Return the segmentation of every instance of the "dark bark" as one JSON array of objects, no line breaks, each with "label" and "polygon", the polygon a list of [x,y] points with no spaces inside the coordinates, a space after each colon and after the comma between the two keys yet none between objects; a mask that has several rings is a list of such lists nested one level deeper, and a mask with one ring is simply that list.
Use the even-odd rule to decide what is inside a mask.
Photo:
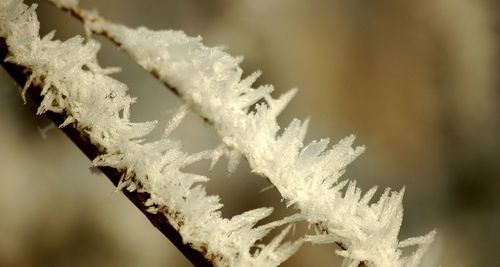
[{"label": "dark bark", "polygon": [[[148,193],[130,192],[124,189],[123,192],[126,196],[148,219],[157,229],[173,243],[190,262],[196,266],[213,266],[211,262],[207,260],[202,252],[196,250],[188,245],[184,244],[180,235],[162,213],[153,214],[146,211],[148,207],[144,205],[145,201],[151,196]],[[91,143],[88,135],[78,127],[78,121],[61,129],[78,147],[91,161],[99,155],[104,153],[104,149],[97,144]],[[16,65],[4,60],[8,56],[9,51],[4,38],[0,37],[0,64],[22,88],[30,74],[30,70],[22,66]],[[117,186],[123,173],[123,170],[107,167],[98,167],[112,183]],[[34,102],[37,106],[40,104],[43,98],[40,94],[42,87],[33,83],[28,89],[26,93],[27,99]],[[66,114],[61,114],[48,111],[44,114],[57,125],[62,124],[66,118]]]}]

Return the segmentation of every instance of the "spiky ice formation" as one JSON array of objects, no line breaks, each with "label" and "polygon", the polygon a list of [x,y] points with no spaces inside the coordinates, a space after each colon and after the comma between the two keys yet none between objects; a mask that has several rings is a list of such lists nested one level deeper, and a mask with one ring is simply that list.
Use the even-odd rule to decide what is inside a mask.
[{"label": "spiky ice formation", "polygon": [[100,44],[93,40],[84,41],[82,37],[75,37],[63,42],[53,39],[53,32],[42,38],[39,35],[39,24],[35,11],[36,5],[28,7],[19,0],[1,0],[0,5],[0,36],[6,39],[9,51],[8,61],[26,68],[31,74],[23,93],[33,83],[43,86],[43,100],[38,110],[39,114],[49,111],[63,114],[68,118],[60,127],[73,123],[77,128],[87,133],[92,143],[106,152],[94,159],[93,163],[97,166],[107,166],[122,170],[125,174],[120,182],[119,188],[125,188],[130,191],[136,190],[149,193],[151,197],[146,203],[151,213],[162,213],[182,236],[184,242],[201,251],[218,266],[276,266],[286,259],[298,249],[302,241],[281,244],[288,227],[269,244],[251,254],[250,250],[257,242],[275,227],[298,219],[296,215],[254,228],[256,223],[271,214],[272,208],[262,208],[245,212],[230,219],[223,218],[219,210],[222,206],[217,196],[207,196],[203,183],[209,179],[203,176],[182,172],[181,168],[206,157],[213,153],[205,152],[189,155],[181,150],[180,142],[168,138],[168,133],[175,128],[187,111],[185,107],[180,109],[168,126],[164,136],[160,140],[148,143],[143,140],[155,126],[156,122],[135,123],[130,121],[130,105],[136,100],[127,93],[128,87],[107,75],[117,70],[101,68],[97,62],[96,56]]},{"label": "spiky ice formation", "polygon": [[[212,122],[222,139],[223,145],[213,154],[214,162],[224,152],[229,158],[229,170],[233,171],[242,154],[247,158],[253,171],[268,178],[290,205],[294,205],[308,222],[319,225],[324,234],[308,237],[311,242],[341,243],[346,250],[336,252],[346,258],[345,265],[356,266],[362,261],[372,266],[417,266],[428,246],[433,241],[434,231],[422,237],[399,242],[397,238],[402,220],[402,199],[404,190],[392,193],[388,188],[374,204],[371,200],[377,188],[372,188],[364,196],[354,182],[339,181],[347,165],[363,152],[364,147],[353,148],[354,136],[348,136],[328,149],[329,139],[322,139],[305,145],[303,141],[307,130],[308,121],[302,122],[295,118],[281,135],[276,118],[295,94],[297,90],[292,90],[277,99],[271,96],[274,87],[268,85],[257,88],[251,88],[260,73],[255,73],[242,80],[241,58],[234,58],[218,47],[210,48],[203,45],[200,37],[189,37],[180,31],[153,31],[143,27],[131,29],[121,25],[108,22],[92,12],[91,21],[85,18],[88,13],[83,12],[83,17],[89,30],[103,33],[119,44],[144,68],[158,76],[161,81],[175,88],[182,98],[200,114]],[[403,258],[400,247],[417,246],[416,252]]]}]

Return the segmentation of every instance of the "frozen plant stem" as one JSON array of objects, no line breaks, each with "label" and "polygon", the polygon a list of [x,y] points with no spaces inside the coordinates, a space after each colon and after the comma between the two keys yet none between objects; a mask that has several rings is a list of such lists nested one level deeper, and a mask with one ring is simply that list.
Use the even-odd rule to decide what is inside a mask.
[{"label": "frozen plant stem", "polygon": [[[94,33],[105,37],[116,45],[120,47],[124,45],[122,41],[114,36],[112,32],[109,32],[105,26],[101,26],[110,23],[93,11],[82,9],[75,5],[66,5],[58,1],[47,0],[62,10],[67,12],[84,24],[87,35]],[[160,74],[158,70],[153,68],[154,69],[150,69],[150,74],[163,83],[165,87],[185,102],[191,103],[190,97],[185,95],[184,93],[173,86]],[[214,123],[211,118],[207,118],[200,110],[200,108],[194,109],[194,110],[198,116],[200,116],[208,125],[214,126]],[[335,242],[343,251],[347,248],[340,242]],[[365,267],[365,263],[361,261],[358,267]],[[325,231],[327,229],[320,229]]]},{"label": "frozen plant stem", "polygon": [[[81,137],[97,148],[90,157],[95,165],[115,169],[120,176],[115,183],[118,188],[130,193],[145,194],[138,206],[147,213],[158,214],[178,233],[182,242],[197,251],[212,264],[220,266],[277,266],[296,251],[304,240],[314,243],[337,243],[343,249],[335,252],[344,258],[343,266],[418,266],[423,255],[433,238],[434,231],[425,236],[398,241],[398,236],[403,214],[402,199],[405,190],[395,191],[386,189],[376,202],[372,202],[376,186],[363,194],[354,181],[340,180],[346,166],[364,151],[363,147],[353,148],[354,136],[349,136],[330,148],[328,138],[303,144],[308,122],[294,119],[281,135],[276,118],[295,94],[295,89],[276,99],[271,96],[273,86],[251,87],[259,75],[255,73],[242,80],[241,59],[232,57],[219,48],[204,47],[200,37],[192,38],[179,31],[153,31],[143,27],[134,29],[106,21],[95,12],[80,9],[76,0],[51,0],[55,5],[70,12],[83,21],[89,37],[91,31],[105,35],[126,51],[144,68],[152,73],[186,102],[190,107],[213,125],[223,142],[217,149],[189,155],[181,150],[180,142],[168,138],[169,133],[179,124],[187,109],[181,109],[168,125],[163,137],[157,141],[147,143],[143,139],[155,126],[155,122],[134,123],[129,120],[130,105],[136,100],[128,96],[126,86],[108,76],[113,70],[100,67],[95,56],[99,48],[98,42],[77,37],[61,42],[53,39],[53,32],[40,39],[36,14],[19,0],[3,0],[0,4],[0,36],[5,38],[7,61],[25,69],[23,93],[40,95],[38,114],[49,112],[62,116],[58,122],[61,128],[75,128],[77,141]],[[229,158],[228,169],[233,172],[242,156],[247,159],[253,171],[268,178],[291,207],[295,207],[299,214],[257,227],[256,223],[271,213],[271,208],[254,209],[227,220],[221,216],[218,196],[207,196],[203,184],[208,177],[182,172],[182,168],[201,159],[212,159],[212,167],[223,154]],[[321,230],[293,243],[282,242],[290,226],[267,245],[256,243],[277,226],[304,220]],[[401,249],[410,246],[417,247],[413,254],[403,257]]]},{"label": "frozen plant stem", "polygon": [[[431,232],[425,236],[399,241],[398,236],[403,214],[402,200],[404,189],[395,192],[387,188],[377,202],[372,203],[376,187],[363,194],[354,181],[340,180],[346,166],[364,151],[363,147],[353,147],[354,136],[347,137],[328,149],[329,139],[323,139],[304,145],[303,140],[307,131],[308,119],[304,122],[294,119],[281,135],[277,134],[280,128],[275,119],[295,94],[297,90],[291,90],[277,99],[271,96],[274,87],[267,85],[252,89],[252,84],[260,74],[255,73],[243,79],[239,64],[242,58],[234,58],[217,47],[212,48],[202,45],[200,37],[189,37],[180,31],[155,31],[142,27],[135,29],[107,21],[94,11],[80,9],[76,2],[50,0],[57,6],[70,12],[84,23],[86,31],[105,35],[133,57],[142,67],[150,72],[178,95],[199,114],[213,125],[223,142],[213,155],[213,165],[221,154],[228,155],[230,172],[235,169],[241,156],[246,158],[254,172],[268,178],[288,203],[299,211],[304,220],[317,226],[322,234],[308,236],[307,240],[314,243],[337,243],[344,249],[336,253],[346,258],[345,265],[355,266],[363,262],[376,266],[417,266],[435,233]],[[416,246],[415,253],[403,258],[401,248]],[[253,105],[256,111],[249,111]]]},{"label": "frozen plant stem", "polygon": [[[126,196],[148,219],[163,235],[169,239],[190,262],[196,266],[214,266],[204,256],[202,253],[183,243],[181,236],[162,214],[154,214],[147,211],[148,207],[143,204],[150,198],[149,193],[145,192],[139,193],[137,190],[132,192],[125,190],[123,192]],[[94,160],[98,156],[103,154],[103,148],[91,142],[87,133],[79,129],[77,123],[66,126],[61,129],[73,142],[90,160]],[[18,85],[24,87],[29,76],[29,72],[24,67],[4,61],[9,52],[4,38],[0,38],[0,63]],[[120,179],[123,175],[123,171],[110,167],[100,166],[99,168],[106,177],[117,187]],[[26,93],[29,99],[36,105],[40,105],[43,98],[40,94],[42,87],[32,82]],[[64,114],[49,112],[44,113],[48,118],[57,125],[61,125],[67,118]]]},{"label": "frozen plant stem", "polygon": [[[259,243],[273,228],[299,220],[296,215],[255,227],[257,223],[272,212],[272,208],[261,208],[248,211],[228,219],[221,217],[219,197],[207,195],[204,184],[209,177],[183,172],[181,169],[210,155],[210,150],[189,155],[182,151],[180,142],[169,139],[169,133],[179,124],[187,109],[182,107],[170,122],[161,138],[153,143],[143,140],[155,127],[156,122],[146,122],[138,123],[130,121],[130,105],[136,100],[128,95],[126,86],[108,75],[117,69],[103,69],[97,62],[96,56],[100,45],[91,39],[86,42],[78,36],[65,41],[52,40],[53,32],[40,39],[39,24],[33,6],[29,7],[17,0],[0,0],[0,35],[5,41],[4,63],[8,62],[14,65],[3,65],[13,70],[18,66],[17,73],[23,73],[25,77],[16,75],[17,81],[25,83],[21,95],[33,94],[40,104],[37,113],[41,114],[50,112],[60,114],[57,122],[60,128],[71,128],[79,144],[90,144],[89,149],[93,164],[100,167],[109,167],[118,171],[112,178],[118,189],[137,193],[136,204],[154,218],[153,223],[167,232],[171,231],[173,240],[193,262],[199,265],[209,263],[218,266],[276,266],[285,260],[299,248],[302,241],[282,242],[291,226],[287,227],[267,245]],[[191,256],[191,249],[198,251]],[[33,92],[27,91],[34,88]]]}]

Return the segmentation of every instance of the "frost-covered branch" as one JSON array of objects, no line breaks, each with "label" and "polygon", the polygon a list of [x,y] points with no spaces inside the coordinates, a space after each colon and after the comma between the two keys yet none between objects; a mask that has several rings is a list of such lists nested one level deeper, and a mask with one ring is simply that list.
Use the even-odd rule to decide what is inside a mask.
[{"label": "frost-covered branch", "polygon": [[[183,243],[182,238],[176,230],[162,214],[154,214],[147,211],[148,207],[144,205],[145,201],[150,198],[149,193],[145,192],[140,193],[136,191],[122,191],[127,197],[148,219],[165,236],[196,266],[213,266],[210,262],[206,260],[203,254],[187,245]],[[93,159],[103,153],[103,148],[90,142],[88,134],[74,123],[67,126],[61,129],[80,149],[89,159]],[[4,38],[0,37],[0,63],[2,66],[20,86],[24,86],[29,78],[29,73],[24,67],[5,61],[5,59],[8,54],[8,49]],[[123,173],[122,171],[114,168],[104,166],[99,168],[114,185],[117,186]],[[35,104],[40,105],[43,98],[40,94],[42,87],[33,83],[26,89],[26,94]],[[44,114],[57,125],[61,125],[66,119],[64,114],[49,112]]]},{"label": "frost-covered branch", "polygon": [[[192,262],[201,265],[209,263],[219,266],[276,266],[296,251],[302,241],[282,243],[290,225],[267,245],[256,244],[275,227],[297,220],[296,215],[256,227],[256,223],[270,214],[273,209],[263,208],[248,211],[229,219],[221,217],[219,197],[207,195],[203,183],[209,179],[203,176],[182,172],[181,168],[207,157],[211,153],[205,152],[189,155],[180,150],[180,143],[168,138],[168,134],[181,120],[187,109],[182,107],[171,121],[164,136],[158,141],[147,143],[143,139],[155,126],[155,122],[134,123],[129,120],[130,105],[136,100],[127,95],[127,86],[107,76],[117,69],[105,69],[99,66],[95,57],[100,45],[94,40],[85,41],[80,37],[75,37],[63,42],[53,39],[53,32],[42,38],[39,37],[39,24],[35,11],[35,5],[28,7],[18,0],[0,1],[0,37],[4,38],[8,53],[5,60],[7,68],[24,70],[26,82],[23,89],[23,98],[29,89],[39,88],[39,91],[29,91],[40,103],[37,114],[48,113],[82,147],[88,146],[88,154],[96,166],[105,167],[118,189],[126,188],[127,194],[142,211],[147,206],[148,218],[162,230],[175,232],[173,241],[187,255],[193,254]],[[257,245],[261,248],[251,253],[250,249]],[[17,81],[24,82],[17,71]]]},{"label": "frost-covered branch", "polygon": [[[179,142],[169,139],[168,135],[181,120],[188,108],[183,107],[171,121],[160,140],[148,143],[142,140],[155,126],[155,122],[135,123],[129,121],[129,109],[134,100],[126,92],[126,86],[107,76],[114,69],[103,69],[97,63],[95,56],[99,47],[97,42],[76,37],[64,42],[52,41],[53,34],[40,39],[34,7],[29,8],[15,0],[3,0],[0,12],[0,36],[5,37],[10,52],[8,60],[30,71],[24,91],[32,84],[41,86],[43,98],[39,108],[39,114],[48,111],[62,114],[65,118],[60,127],[73,127],[87,134],[90,143],[101,148],[101,153],[93,159],[94,165],[111,167],[123,172],[117,188],[150,194],[145,203],[148,212],[164,216],[182,238],[183,242],[201,253],[216,266],[273,266],[279,264],[297,250],[302,241],[281,244],[286,230],[267,245],[251,254],[249,249],[274,227],[301,219],[319,227],[320,234],[307,236],[306,240],[315,243],[338,243],[344,248],[336,252],[345,258],[344,266],[356,266],[363,263],[369,266],[417,266],[434,235],[434,231],[422,237],[399,241],[398,236],[403,214],[402,199],[405,190],[395,191],[388,189],[373,203],[376,187],[363,194],[353,181],[340,180],[346,166],[364,151],[363,147],[353,148],[354,136],[349,136],[328,149],[329,139],[323,139],[304,144],[308,121],[302,122],[295,118],[281,134],[276,118],[295,94],[295,89],[276,99],[271,96],[272,86],[251,87],[260,74],[256,73],[242,79],[241,58],[234,58],[219,48],[210,48],[203,45],[200,37],[192,38],[179,31],[153,31],[143,27],[134,29],[106,21],[95,12],[80,9],[76,0],[51,0],[59,7],[68,10],[83,21],[87,31],[105,35],[123,48],[141,65],[177,93],[196,113],[210,121],[222,139],[222,144],[214,150],[189,155],[182,151]],[[179,171],[184,167],[196,161],[209,158],[214,166],[221,155],[229,156],[229,171],[235,170],[242,155],[248,160],[253,171],[269,179],[289,205],[295,207],[300,214],[254,228],[257,222],[270,214],[271,209],[263,208],[246,212],[229,219],[222,218],[219,210],[221,205],[217,196],[207,196],[202,183],[209,178]],[[413,254],[402,258],[401,247],[417,246]]]},{"label": "frost-covered branch", "polygon": [[[308,121],[302,122],[295,118],[280,136],[276,118],[297,91],[293,89],[276,100],[270,95],[274,87],[267,85],[252,89],[252,84],[260,74],[255,73],[243,79],[239,64],[242,58],[234,58],[219,48],[210,48],[203,45],[200,37],[191,38],[179,31],[153,31],[143,27],[132,29],[105,20],[95,12],[80,9],[75,1],[68,2],[52,0],[56,5],[70,11],[84,22],[86,30],[105,35],[123,48],[142,66],[176,91],[179,96],[195,110],[213,124],[224,142],[213,155],[213,166],[220,155],[225,154],[229,157],[229,171],[234,170],[242,154],[247,158],[253,171],[268,178],[290,205],[296,207],[306,221],[319,225],[324,234],[308,236],[308,240],[315,243],[339,243],[346,249],[336,252],[347,259],[345,264],[355,266],[363,261],[375,266],[417,266],[433,237],[434,231],[423,237],[397,241],[403,213],[402,202],[404,190],[398,191],[385,190],[376,203],[371,203],[376,191],[375,187],[363,194],[353,181],[339,180],[344,172],[345,167],[364,151],[363,147],[353,148],[354,136],[349,136],[330,148],[328,138],[306,144],[302,143],[306,133]],[[401,247],[417,246],[416,252],[406,258],[401,256]]]}]

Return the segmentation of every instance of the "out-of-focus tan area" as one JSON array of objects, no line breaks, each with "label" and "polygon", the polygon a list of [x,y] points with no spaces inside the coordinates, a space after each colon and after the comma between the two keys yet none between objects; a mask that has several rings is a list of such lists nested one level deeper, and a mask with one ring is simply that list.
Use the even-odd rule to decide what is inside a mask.
[{"label": "out-of-focus tan area", "polygon": [[[300,87],[299,93],[282,116],[282,126],[286,126],[293,117],[312,118],[308,140],[329,137],[335,142],[352,132],[358,136],[358,143],[368,146],[367,152],[348,167],[345,177],[356,179],[365,190],[374,185],[396,189],[406,186],[405,207],[401,238],[424,234],[433,229],[439,232],[422,266],[499,266],[500,224],[499,70],[500,2],[492,0],[361,1],[357,0],[308,1],[292,0],[246,0],[236,1],[172,0],[164,1],[82,0],[82,6],[96,9],[107,18],[132,26],[144,25],[154,29],[182,29],[190,35],[202,35],[207,45],[226,45],[232,55],[245,55],[243,67],[247,74],[259,69],[264,73],[259,82],[275,84],[277,96],[292,87]],[[39,132],[50,123],[44,118],[34,116],[36,106],[22,104],[18,88],[2,69],[0,79],[0,266],[191,266],[187,261],[120,193],[116,193],[105,177],[90,171],[90,163],[59,130],[49,130],[45,140]],[[128,85],[138,101],[132,112],[134,120],[166,120],[180,101],[109,42],[98,38],[103,44],[100,60],[103,66],[122,66],[123,72],[114,76]],[[250,174],[246,162],[229,178],[221,162],[213,172],[206,172],[208,163],[193,167],[193,171],[203,171],[213,179],[208,185],[208,192],[221,195],[224,215],[230,216],[253,207],[276,206],[276,218],[292,211],[284,208],[277,193],[272,190],[258,193],[267,183],[263,178]],[[41,0],[38,9],[43,34],[56,28],[56,37],[64,39],[83,32],[81,25],[74,19]],[[175,134],[186,142],[185,149],[192,152],[215,147],[218,141],[212,129],[192,114]],[[334,255],[335,246],[306,246],[282,266],[339,266],[340,258]]]}]

